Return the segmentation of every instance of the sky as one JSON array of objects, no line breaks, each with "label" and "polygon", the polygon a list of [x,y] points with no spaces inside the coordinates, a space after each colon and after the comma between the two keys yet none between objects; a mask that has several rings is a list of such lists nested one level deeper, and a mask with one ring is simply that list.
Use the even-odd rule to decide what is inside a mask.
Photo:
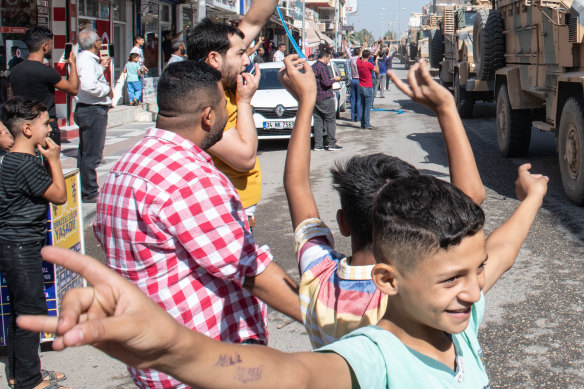
[{"label": "sky", "polygon": [[[422,12],[422,8],[429,0],[357,0],[357,13],[348,15],[348,20],[345,25],[355,25],[355,31],[359,31],[364,28],[372,32],[375,38],[380,37],[389,30],[398,31],[398,21],[401,25],[401,31],[407,29],[409,17],[412,12]],[[399,11],[401,7],[401,16]]]}]

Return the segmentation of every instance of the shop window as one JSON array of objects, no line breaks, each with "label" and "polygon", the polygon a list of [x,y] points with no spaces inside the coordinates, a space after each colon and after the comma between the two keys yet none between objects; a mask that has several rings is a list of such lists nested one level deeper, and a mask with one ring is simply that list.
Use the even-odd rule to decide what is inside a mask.
[{"label": "shop window", "polygon": [[114,19],[115,21],[126,22],[126,4],[125,0],[114,0],[113,5],[113,13]]},{"label": "shop window", "polygon": [[93,17],[103,19],[110,19],[110,7],[109,0],[79,0],[79,14],[85,16],[89,17]]}]

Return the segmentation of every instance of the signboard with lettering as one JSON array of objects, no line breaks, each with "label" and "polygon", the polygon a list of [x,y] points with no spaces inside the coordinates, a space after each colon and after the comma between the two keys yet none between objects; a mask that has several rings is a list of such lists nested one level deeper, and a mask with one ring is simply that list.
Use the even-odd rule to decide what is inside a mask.
[{"label": "signboard with lettering", "polygon": [[[84,253],[84,243],[82,219],[81,204],[80,181],[78,169],[71,169],[65,173],[65,180],[67,191],[67,202],[62,205],[50,204],[47,239],[46,244],[65,248]],[[45,288],[45,295],[49,316],[57,316],[61,300],[66,291],[73,288],[86,286],[86,282],[80,275],[56,265],[43,261],[42,265]],[[6,331],[11,319],[9,295],[4,276],[0,280],[0,345],[6,345]],[[54,335],[49,333],[41,333],[41,342],[54,340]]]},{"label": "signboard with lettering", "polygon": [[346,14],[352,14],[357,12],[357,0],[347,0],[345,3],[345,10]]}]

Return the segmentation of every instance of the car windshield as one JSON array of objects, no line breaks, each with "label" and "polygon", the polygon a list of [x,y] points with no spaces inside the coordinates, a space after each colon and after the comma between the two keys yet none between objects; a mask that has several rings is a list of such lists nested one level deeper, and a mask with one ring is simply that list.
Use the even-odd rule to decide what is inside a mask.
[{"label": "car windshield", "polygon": [[344,62],[335,62],[340,71],[342,76],[344,76],[346,75],[345,64]]},{"label": "car windshield", "polygon": [[279,69],[275,68],[265,68],[261,70],[261,76],[258,89],[268,90],[277,89],[284,89],[283,85],[280,82],[278,78],[278,73]]}]

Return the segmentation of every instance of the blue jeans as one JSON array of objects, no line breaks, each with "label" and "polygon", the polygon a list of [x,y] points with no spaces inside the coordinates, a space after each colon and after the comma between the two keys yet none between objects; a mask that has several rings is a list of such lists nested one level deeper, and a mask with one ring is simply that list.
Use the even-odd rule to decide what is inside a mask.
[{"label": "blue jeans", "polygon": [[370,121],[370,114],[372,106],[373,100],[373,87],[364,87],[360,86],[359,91],[361,102],[361,113],[362,111],[361,120],[361,127],[367,127],[371,126]]},{"label": "blue jeans", "polygon": [[99,189],[96,170],[101,161],[105,144],[107,122],[107,118],[109,107],[98,105],[94,105],[78,104],[75,111],[74,116],[75,123],[79,126],[79,142],[77,166],[80,170],[81,186],[82,199],[90,199],[96,197]]},{"label": "blue jeans", "polygon": [[361,112],[359,86],[359,79],[352,79],[351,82],[351,119],[354,121],[361,121]]},{"label": "blue jeans", "polygon": [[142,97],[142,85],[140,81],[135,81],[137,82],[127,82],[127,89],[130,102],[134,100],[141,101]]},{"label": "blue jeans", "polygon": [[17,380],[16,388],[30,389],[36,386],[42,382],[40,361],[38,351],[40,340],[39,333],[27,331],[19,328],[16,324],[16,318],[21,315],[46,315],[48,311],[45,298],[43,273],[42,266],[41,249],[44,245],[44,239],[39,241],[23,242],[0,240],[0,271],[4,274],[9,292],[10,306],[10,322],[7,333],[8,355],[7,378]]}]

